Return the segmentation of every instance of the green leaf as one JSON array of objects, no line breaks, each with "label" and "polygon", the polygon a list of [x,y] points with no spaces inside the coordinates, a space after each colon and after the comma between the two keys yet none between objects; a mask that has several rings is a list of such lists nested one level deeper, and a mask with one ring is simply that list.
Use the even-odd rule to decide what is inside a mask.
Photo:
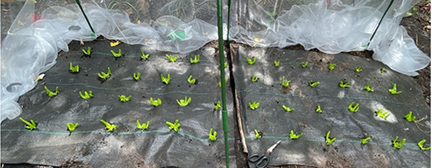
[{"label": "green leaf", "polygon": [[219,111],[221,108],[221,103],[219,100],[218,102],[214,104],[214,111]]},{"label": "green leaf", "polygon": [[91,56],[93,52],[91,47],[87,47],[87,49],[82,49],[83,54],[86,56]]},{"label": "green leaf", "polygon": [[55,92],[51,91],[47,86],[44,86],[44,89],[48,96],[50,97],[54,97],[58,95],[59,93],[59,89],[60,88],[56,87]]},{"label": "green leaf", "polygon": [[190,61],[191,64],[196,64],[200,63],[200,55],[196,55],[192,58],[191,56]]},{"label": "green leaf", "polygon": [[79,126],[79,124],[77,123],[67,123],[67,130],[71,133],[73,133]]},{"label": "green leaf", "polygon": [[405,146],[406,142],[406,141],[405,137],[404,139],[401,140],[403,141],[399,141],[399,137],[397,135],[394,140],[393,138],[392,144],[394,149],[400,150],[401,149]]},{"label": "green leaf", "polygon": [[425,151],[430,151],[431,149],[430,145],[429,147],[427,147],[425,146],[426,140],[427,139],[422,139],[422,140],[418,142],[418,146],[420,150]]},{"label": "green leaf", "polygon": [[300,63],[301,67],[305,69],[309,67],[309,63],[306,61],[304,62],[302,62]]},{"label": "green leaf", "polygon": [[374,92],[374,88],[369,84],[365,86],[364,89],[365,91],[370,92]]},{"label": "green leaf", "polygon": [[211,128],[209,134],[209,140],[213,142],[215,142],[217,139],[217,132],[213,130],[215,129]]},{"label": "green leaf", "polygon": [[111,51],[112,54],[114,58],[119,58],[123,56],[122,50],[120,49],[119,48],[118,52],[116,52],[112,50]]},{"label": "green leaf", "polygon": [[193,78],[192,74],[191,76],[190,74],[187,80],[187,81],[190,85],[194,85],[197,84],[198,80],[197,82],[197,79]]},{"label": "green leaf", "polygon": [[247,58],[247,61],[249,65],[254,65],[255,64],[257,60],[256,57],[251,57],[253,58]]},{"label": "green leaf", "polygon": [[119,101],[124,102],[122,103],[129,102],[131,100],[132,96],[128,95],[130,96],[120,95],[119,97]]},{"label": "green leaf", "polygon": [[39,125],[33,120],[28,121],[21,117],[19,119],[25,124],[25,128],[28,130],[32,131],[37,129],[37,125]]},{"label": "green leaf", "polygon": [[274,62],[274,66],[277,68],[278,68],[282,65],[281,64],[280,60],[275,60]]},{"label": "green leaf", "polygon": [[254,74],[251,78],[251,82],[254,83],[255,83],[260,79],[256,76]]},{"label": "green leaf", "polygon": [[161,74],[161,79],[163,84],[168,85],[170,82],[171,78],[170,74],[167,74],[167,77],[163,76],[163,74]]},{"label": "green leaf", "polygon": [[397,86],[397,84],[393,84],[393,86],[390,90],[389,88],[389,93],[393,95],[398,95],[402,93],[402,91],[398,91]]},{"label": "green leaf", "polygon": [[281,84],[283,88],[288,88],[290,86],[291,80],[286,80],[285,77],[282,77],[281,80]]},{"label": "green leaf", "polygon": [[139,81],[141,78],[141,73],[139,72],[135,73],[133,73],[133,78],[135,81]]},{"label": "green leaf", "polygon": [[328,66],[329,71],[331,72],[335,70],[336,68],[336,64],[332,63],[331,62]]},{"label": "green leaf", "polygon": [[111,133],[115,131],[116,131],[117,127],[116,125],[109,123],[108,122],[104,120],[100,120],[101,122],[105,127],[107,131]]},{"label": "green leaf", "polygon": [[191,102],[192,101],[191,97],[186,97],[183,99],[178,100],[180,99],[178,99],[176,100],[178,104],[180,107],[184,107],[188,106]]},{"label": "green leaf", "polygon": [[331,138],[331,134],[330,136],[331,132],[329,131],[328,131],[325,138],[327,146],[328,145],[329,146],[333,144],[336,140],[336,138]]},{"label": "green leaf", "polygon": [[372,137],[370,136],[368,136],[361,139],[361,144],[364,145],[368,144],[372,139]]},{"label": "green leaf", "polygon": [[103,72],[98,73],[99,78],[105,81],[110,78],[112,74],[111,73],[110,67],[106,68],[108,69],[107,73]]},{"label": "green leaf", "polygon": [[179,120],[175,120],[175,121],[174,123],[167,121],[166,120],[166,125],[168,126],[170,130],[176,132],[174,133],[178,133],[179,132],[181,128],[181,124]]},{"label": "green leaf", "polygon": [[404,118],[409,122],[415,122],[416,121],[416,117],[413,113],[411,110],[407,115],[406,114]]},{"label": "green leaf", "polygon": [[178,61],[176,60],[180,57],[176,55],[166,55],[166,61],[167,59],[170,63],[174,63]]},{"label": "green leaf", "polygon": [[315,88],[319,86],[320,84],[320,82],[318,81],[313,81],[309,83],[309,85],[310,87]]},{"label": "green leaf", "polygon": [[297,134],[296,134],[294,130],[291,130],[290,133],[290,139],[292,140],[296,140],[300,139],[303,135],[303,133]]},{"label": "green leaf", "polygon": [[254,129],[255,134],[255,138],[258,140],[262,138],[263,134],[262,132],[257,130],[258,129]]},{"label": "green leaf", "polygon": [[146,61],[150,58],[150,54],[145,54],[142,50],[141,53],[140,59],[144,61]]},{"label": "green leaf", "polygon": [[69,71],[72,73],[79,73],[80,69],[79,65],[72,66],[74,65],[71,63],[70,62],[70,67]]},{"label": "green leaf", "polygon": [[317,106],[315,111],[318,113],[322,113],[323,111],[320,105]]},{"label": "green leaf", "polygon": [[90,91],[84,91],[84,92],[83,94],[80,90],[79,93],[80,97],[85,100],[88,100],[94,97],[93,93],[90,89]]},{"label": "green leaf", "polygon": [[249,102],[248,104],[250,109],[252,110],[256,110],[256,109],[260,108],[260,103],[258,102]]},{"label": "green leaf", "polygon": [[353,103],[350,103],[348,108],[351,113],[355,113],[359,111],[360,105],[361,104],[357,103],[351,102]]},{"label": "green leaf", "polygon": [[145,122],[147,123],[142,123],[141,125],[140,120],[137,120],[137,129],[143,131],[147,131],[150,127],[151,122],[149,121]]},{"label": "green leaf", "polygon": [[356,67],[354,71],[356,73],[361,73],[363,70],[363,68],[361,67]]},{"label": "green leaf", "polygon": [[350,88],[351,87],[349,82],[347,82],[344,80],[343,80],[339,82],[339,87],[342,88]]},{"label": "green leaf", "polygon": [[378,109],[380,110],[376,111],[376,115],[380,118],[384,120],[388,120],[387,119],[390,115],[391,114],[383,109]]},{"label": "green leaf", "polygon": [[293,112],[294,110],[294,109],[288,106],[282,105],[283,110],[286,112]]},{"label": "green leaf", "polygon": [[159,98],[155,100],[152,96],[150,99],[151,100],[149,100],[151,105],[155,107],[158,107],[162,105],[162,100]]}]

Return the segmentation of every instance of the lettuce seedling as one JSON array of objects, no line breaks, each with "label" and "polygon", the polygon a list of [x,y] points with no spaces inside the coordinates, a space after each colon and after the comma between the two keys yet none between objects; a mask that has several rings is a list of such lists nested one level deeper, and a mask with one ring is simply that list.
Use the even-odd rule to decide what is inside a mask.
[{"label": "lettuce seedling", "polygon": [[133,78],[135,81],[139,81],[141,78],[141,73],[139,72],[135,73],[133,73]]},{"label": "lettuce seedling", "polygon": [[115,51],[111,50],[111,52],[114,57],[115,58],[119,58],[123,56],[122,50],[120,48],[117,53]]},{"label": "lettuce seedling", "polygon": [[250,109],[252,110],[256,110],[256,109],[260,108],[260,103],[258,102],[249,102],[248,104]]},{"label": "lettuce seedling", "polygon": [[122,103],[129,102],[131,100],[132,96],[128,95],[130,96],[120,95],[119,97],[119,101],[124,102]]},{"label": "lettuce seedling", "polygon": [[363,70],[363,68],[361,67],[356,67],[354,71],[356,73],[361,73]]},{"label": "lettuce seedling", "polygon": [[160,77],[161,79],[163,84],[168,85],[170,82],[171,78],[170,74],[167,74],[167,77],[163,76],[163,75],[162,73]]},{"label": "lettuce seedling", "polygon": [[339,87],[342,88],[350,88],[351,87],[349,82],[347,82],[344,80],[343,80],[339,82]]},{"label": "lettuce seedling", "polygon": [[281,64],[280,60],[275,60],[274,62],[274,66],[277,68],[278,68],[282,65]]},{"label": "lettuce seedling", "polygon": [[146,61],[150,58],[150,54],[147,54],[142,51],[141,50],[141,54],[140,58],[142,61]]},{"label": "lettuce seedling", "polygon": [[372,137],[371,136],[367,136],[361,139],[361,144],[364,145],[368,144],[372,139]]},{"label": "lettuce seedling", "polygon": [[200,63],[200,55],[196,55],[192,58],[191,56],[190,61],[191,64],[196,64]]},{"label": "lettuce seedling", "polygon": [[254,83],[255,83],[260,79],[256,76],[254,74],[251,78],[251,82]]},{"label": "lettuce seedling", "polygon": [[180,107],[184,107],[188,106],[191,102],[192,101],[191,97],[186,97],[183,99],[178,100],[180,99],[178,99],[176,100],[178,104]]},{"label": "lettuce seedling", "polygon": [[69,71],[72,73],[77,73],[81,70],[80,69],[79,65],[72,66],[74,65],[71,63],[70,62],[70,66]]},{"label": "lettuce seedling", "polygon": [[221,103],[219,100],[218,102],[214,104],[214,111],[219,111],[221,108]]},{"label": "lettuce seedling", "polygon": [[428,151],[432,149],[431,148],[429,145],[429,147],[425,147],[426,139],[422,139],[422,140],[418,142],[418,146],[420,150],[424,151]]},{"label": "lettuce seedling", "polygon": [[187,81],[190,85],[194,85],[197,84],[198,80],[197,82],[197,79],[193,78],[192,74],[191,76],[190,74],[187,80]]},{"label": "lettuce seedling", "polygon": [[262,138],[263,134],[262,132],[257,130],[258,129],[254,129],[255,134],[255,138],[258,140]]},{"label": "lettuce seedling", "polygon": [[302,62],[300,63],[301,67],[305,69],[309,67],[309,63],[306,61],[304,62]]},{"label": "lettuce seedling", "polygon": [[322,113],[323,111],[320,105],[316,106],[315,112],[316,111],[318,113]]},{"label": "lettuce seedling", "polygon": [[415,122],[416,121],[416,117],[411,110],[407,115],[404,116],[405,119],[409,122]]},{"label": "lettuce seedling", "polygon": [[387,71],[387,69],[383,67],[381,68],[380,69],[380,73],[386,73]]},{"label": "lettuce seedling", "polygon": [[18,118],[25,124],[25,128],[28,130],[32,131],[37,129],[38,123],[33,120],[28,121],[22,118],[22,117]]},{"label": "lettuce seedling", "polygon": [[150,101],[149,99],[151,105],[155,107],[158,107],[162,105],[162,100],[159,98],[155,100],[153,97],[150,97]]},{"label": "lettuce seedling", "polygon": [[118,41],[112,41],[114,42],[110,42],[110,46],[113,47],[117,46],[122,42]]},{"label": "lettuce seedling", "polygon": [[288,106],[282,105],[283,110],[286,112],[293,112],[294,110],[294,109]]},{"label": "lettuce seedling", "polygon": [[59,89],[60,88],[56,87],[55,92],[51,91],[47,86],[44,86],[44,89],[48,96],[50,97],[54,97],[58,95],[59,93]]},{"label": "lettuce seedling", "polygon": [[228,63],[226,61],[224,64],[224,69],[227,69],[228,67]]},{"label": "lettuce seedling", "polygon": [[361,104],[357,103],[351,102],[353,103],[350,103],[348,108],[351,113],[355,113],[359,111],[360,105]]},{"label": "lettuce seedling", "polygon": [[87,47],[87,49],[82,49],[83,54],[86,56],[91,56],[93,52],[92,48],[91,47]]},{"label": "lettuce seedling", "polygon": [[396,135],[395,140],[394,138],[392,142],[393,148],[398,150],[403,148],[404,147],[406,143],[406,139],[405,138],[401,140],[403,141],[399,141],[399,137],[397,136]]},{"label": "lettuce seedling", "polygon": [[247,61],[249,65],[254,65],[255,64],[257,60],[256,57],[251,57],[253,58],[247,58]]},{"label": "lettuce seedling", "polygon": [[383,109],[378,109],[380,110],[376,111],[376,115],[380,118],[384,120],[388,120],[387,119],[389,116],[391,114]]},{"label": "lettuce seedling", "polygon": [[281,80],[281,84],[283,88],[288,88],[290,86],[291,80],[286,80],[285,77],[282,77]]},{"label": "lettuce seedling", "polygon": [[217,139],[217,132],[213,130],[215,129],[211,128],[209,134],[209,140],[213,142],[215,142]]},{"label": "lettuce seedling", "polygon": [[166,61],[167,59],[170,63],[174,63],[178,61],[176,60],[180,57],[176,55],[166,55]]},{"label": "lettuce seedling", "polygon": [[369,84],[367,84],[364,88],[365,91],[370,92],[374,92],[374,88]]},{"label": "lettuce seedling", "polygon": [[117,128],[117,126],[108,122],[104,120],[100,120],[101,122],[105,127],[107,131],[111,133],[115,131]]},{"label": "lettuce seedling", "polygon": [[88,100],[94,97],[93,93],[90,89],[90,91],[84,91],[84,92],[83,94],[80,90],[79,93],[80,97],[84,100]]},{"label": "lettuce seedling", "polygon": [[292,140],[296,140],[300,139],[303,135],[303,133],[300,134],[296,134],[294,130],[291,130],[290,133],[290,139]]},{"label": "lettuce seedling", "polygon": [[108,69],[107,73],[103,72],[98,73],[98,77],[103,80],[105,81],[110,78],[112,74],[109,66]]},{"label": "lettuce seedling", "polygon": [[77,123],[67,123],[67,129],[69,132],[69,134],[73,133],[79,126],[79,124]]},{"label": "lettuce seedling", "polygon": [[329,146],[333,144],[336,140],[336,138],[331,138],[330,136],[331,132],[329,131],[328,131],[325,137],[326,144]]},{"label": "lettuce seedling", "polygon": [[150,127],[151,122],[149,121],[145,122],[147,123],[142,123],[141,125],[140,120],[137,120],[137,129],[143,131],[147,131]]},{"label": "lettuce seedling", "polygon": [[328,66],[328,70],[331,72],[335,70],[336,66],[336,64],[332,63],[331,62]]},{"label": "lettuce seedling", "polygon": [[170,130],[176,132],[174,133],[178,133],[179,132],[181,128],[181,124],[179,120],[176,119],[174,123],[167,121],[166,120],[166,125],[168,126]]},{"label": "lettuce seedling", "polygon": [[309,85],[310,87],[315,88],[319,86],[320,84],[320,82],[318,81],[313,81],[309,83]]},{"label": "lettuce seedling", "polygon": [[402,91],[398,91],[397,86],[397,84],[393,84],[393,85],[392,89],[390,89],[388,90],[390,94],[394,95],[398,95],[401,94]]}]

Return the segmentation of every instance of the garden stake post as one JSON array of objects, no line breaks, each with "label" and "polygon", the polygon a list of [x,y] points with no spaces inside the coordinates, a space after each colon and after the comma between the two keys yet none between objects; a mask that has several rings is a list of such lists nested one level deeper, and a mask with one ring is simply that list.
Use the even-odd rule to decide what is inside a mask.
[{"label": "garden stake post", "polygon": [[225,155],[226,167],[229,168],[230,164],[229,163],[229,150],[228,133],[229,127],[228,122],[228,118],[226,102],[226,91],[227,93],[225,78],[225,67],[224,69],[225,62],[224,49],[223,28],[223,20],[222,9],[223,5],[222,0],[218,0],[217,3],[217,11],[218,21],[217,19],[218,27],[218,38],[219,56],[220,66],[219,64],[220,74],[221,87],[222,111],[223,125],[224,137],[225,151]]},{"label": "garden stake post", "polygon": [[370,38],[370,39],[366,47],[369,47],[370,44],[375,35],[381,24],[385,16],[390,8],[394,1],[395,0],[391,0],[388,6],[384,12],[379,22],[372,35]]},{"label": "garden stake post", "polygon": [[75,1],[78,5],[87,22],[90,28],[93,33],[93,36],[97,35],[96,34],[92,26],[91,25],[91,24],[86,15],[81,5],[80,0],[75,0]]}]

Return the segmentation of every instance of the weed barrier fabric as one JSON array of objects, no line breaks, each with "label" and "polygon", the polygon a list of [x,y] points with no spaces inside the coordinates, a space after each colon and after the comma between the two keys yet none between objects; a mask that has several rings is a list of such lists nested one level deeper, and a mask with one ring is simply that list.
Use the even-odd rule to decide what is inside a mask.
[{"label": "weed barrier fabric", "polygon": [[[65,165],[69,163],[87,165],[93,167],[164,167],[168,166],[185,167],[225,167],[225,160],[221,111],[214,111],[214,104],[220,99],[218,63],[214,48],[207,47],[192,53],[201,55],[201,63],[190,65],[189,60],[190,56],[183,56],[175,63],[168,63],[164,56],[171,53],[152,52],[148,61],[140,61],[141,50],[140,46],[131,46],[124,44],[111,48],[107,40],[97,40],[80,46],[78,42],[73,42],[70,46],[70,52],[60,54],[54,67],[45,73],[45,78],[37,84],[35,88],[20,98],[19,102],[25,112],[20,117],[28,120],[33,119],[39,123],[37,131],[28,131],[18,119],[4,121],[1,126],[1,139],[2,163],[23,163],[58,166]],[[234,138],[232,108],[232,94],[228,94],[228,109],[230,120],[231,164],[235,166]],[[169,121],[174,122],[177,118],[181,123],[181,131],[177,134],[169,130],[164,122]],[[43,88],[45,84],[52,90],[57,86],[60,90],[60,95],[49,99]],[[106,72],[109,65],[113,75],[105,82],[98,81],[97,72]],[[136,129],[136,122],[139,118],[141,122],[151,121],[150,131],[141,131]],[[107,132],[101,123],[101,119],[117,125],[118,129],[113,133]],[[192,103],[186,107],[178,107],[176,100],[186,97],[192,97]],[[80,99],[79,91],[92,90],[94,94],[93,98],[89,100]],[[66,129],[66,123],[80,123],[78,129],[70,135]],[[82,56],[81,48],[91,46],[94,52],[90,58]],[[116,61],[110,53],[111,49],[115,51],[121,48],[125,55]],[[159,98],[163,101],[162,106],[154,108],[149,102],[150,97]],[[68,73],[69,63],[80,66],[82,70],[77,74]],[[213,143],[209,141],[208,136],[211,128],[218,132],[218,140]],[[163,85],[160,79],[160,73],[165,75],[171,74],[171,84]],[[132,95],[132,101],[124,103],[119,101],[118,95]],[[186,80],[190,74],[199,81],[197,85],[190,86]],[[141,81],[134,81],[131,76],[135,72],[142,72]]]},{"label": "weed barrier fabric", "polygon": [[[344,54],[330,55],[306,51],[282,49],[245,47],[241,45],[233,45],[232,51],[233,61],[233,70],[237,95],[244,124],[247,146],[249,151],[248,155],[263,153],[279,139],[283,142],[272,152],[270,165],[275,166],[294,164],[322,167],[430,167],[430,151],[421,151],[416,143],[425,138],[429,145],[430,133],[430,107],[427,106],[419,88],[412,78],[392,71],[387,68],[386,72],[381,73],[382,64],[365,58],[355,57]],[[397,135],[400,139],[406,137],[407,143],[403,149],[397,150],[392,148],[392,141]],[[403,118],[409,111],[413,111],[419,121],[423,117],[428,117],[417,123],[409,123]],[[326,132],[331,130],[331,137],[337,137],[336,142],[330,146],[326,146],[325,139]],[[356,113],[348,112],[348,107],[351,102],[360,103],[360,110]],[[399,95],[391,95],[388,91],[394,82],[398,85],[398,89],[403,92]],[[385,121],[376,116],[375,112],[382,108],[389,114]],[[289,88],[283,89],[279,81],[282,76],[291,81]],[[350,82],[352,88],[346,89],[339,88],[338,83],[344,79]],[[299,140],[291,140],[289,134],[292,129],[298,134],[305,133]],[[254,111],[250,109],[248,102],[260,102],[261,107]],[[366,145],[361,145],[361,140],[366,134],[372,136],[372,140]],[[371,93],[364,91],[363,87],[369,83],[373,86],[375,91]],[[249,65],[246,58],[257,57],[256,65]],[[263,136],[260,140],[255,139],[254,129],[262,132]],[[308,85],[310,81],[319,81],[320,85],[316,88],[312,88]],[[282,104],[293,108],[294,112],[285,112],[282,108]],[[336,68],[333,72],[329,72],[328,63],[336,63]],[[299,63],[309,61],[309,67],[303,69]],[[361,73],[355,73],[353,69],[360,66],[364,69]],[[254,75],[259,78],[258,82],[252,83],[250,78]],[[323,110],[321,114],[314,112],[319,104]],[[274,60],[280,60],[281,65],[278,69],[274,65]]]}]

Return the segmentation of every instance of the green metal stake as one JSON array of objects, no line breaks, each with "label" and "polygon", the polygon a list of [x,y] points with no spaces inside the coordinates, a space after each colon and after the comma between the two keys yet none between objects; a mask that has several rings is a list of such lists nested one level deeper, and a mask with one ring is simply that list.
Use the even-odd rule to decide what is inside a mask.
[{"label": "green metal stake", "polygon": [[391,0],[390,3],[383,14],[379,22],[372,35],[370,38],[370,39],[366,47],[369,47],[370,44],[375,35],[381,24],[384,18],[391,6],[393,4],[394,0]]},{"label": "green metal stake", "polygon": [[85,13],[82,7],[80,0],[75,0],[75,1],[78,5],[87,22],[90,28],[93,33],[94,37],[96,34],[92,26],[91,25],[90,20],[89,22],[88,18]]},{"label": "green metal stake", "polygon": [[218,30],[218,38],[219,56],[220,66],[219,64],[220,74],[221,87],[222,111],[223,127],[224,133],[225,155],[226,167],[229,168],[230,164],[229,159],[229,145],[228,136],[229,132],[228,131],[229,129],[228,118],[226,100],[227,95],[226,94],[227,91],[225,79],[225,67],[224,69],[225,61],[224,49],[223,28],[223,18],[222,9],[223,5],[222,0],[218,0],[217,2]]}]

